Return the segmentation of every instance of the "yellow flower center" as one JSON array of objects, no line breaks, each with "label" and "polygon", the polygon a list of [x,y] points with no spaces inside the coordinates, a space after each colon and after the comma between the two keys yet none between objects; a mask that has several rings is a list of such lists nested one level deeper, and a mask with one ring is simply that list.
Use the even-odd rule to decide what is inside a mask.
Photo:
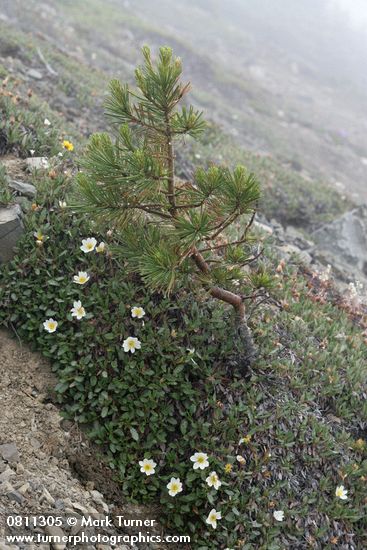
[{"label": "yellow flower center", "polygon": [[135,342],[131,340],[128,342],[129,349],[133,349],[135,346]]},{"label": "yellow flower center", "polygon": [[215,522],[217,518],[215,514],[211,514],[210,517],[210,521],[214,522],[214,520]]},{"label": "yellow flower center", "polygon": [[200,462],[200,464],[204,463],[204,457],[200,456],[199,456],[197,460],[199,464]]},{"label": "yellow flower center", "polygon": [[54,330],[56,326],[57,325],[53,322],[49,322],[48,327],[50,328],[48,329]]},{"label": "yellow flower center", "polygon": [[175,484],[172,484],[171,489],[171,491],[176,492],[179,490],[179,487],[177,483],[173,483]]},{"label": "yellow flower center", "polygon": [[150,464],[146,464],[144,467],[144,468],[146,472],[150,472],[152,470],[152,466]]}]

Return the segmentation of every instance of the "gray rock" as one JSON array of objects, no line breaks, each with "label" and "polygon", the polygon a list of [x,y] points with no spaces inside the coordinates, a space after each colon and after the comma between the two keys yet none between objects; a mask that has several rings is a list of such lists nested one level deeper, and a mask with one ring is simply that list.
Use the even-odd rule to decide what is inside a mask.
[{"label": "gray rock", "polygon": [[8,186],[22,195],[30,198],[34,197],[36,193],[36,189],[34,185],[24,182],[16,180],[13,180],[9,181]]},{"label": "gray rock", "polygon": [[351,278],[362,278],[367,279],[367,206],[363,205],[345,214],[331,223],[325,225],[321,228],[313,233],[312,237],[318,245],[318,252],[323,254],[327,257],[332,257],[333,259],[330,263],[342,271],[349,271]]},{"label": "gray rock", "polygon": [[31,202],[29,199],[23,196],[17,196],[15,197],[14,198],[14,202],[19,205],[22,210],[22,213],[24,213],[28,212],[30,208],[32,203]]},{"label": "gray rock", "polygon": [[10,478],[11,477],[15,475],[15,473],[11,468],[7,467],[0,475],[0,483],[3,483],[4,481],[8,481]]},{"label": "gray rock", "polygon": [[6,444],[0,445],[0,455],[5,461],[10,462],[19,462],[20,459],[17,447],[15,443],[8,443]]},{"label": "gray rock", "polygon": [[286,260],[289,260],[293,256],[298,258],[303,263],[308,265],[312,263],[313,259],[311,255],[307,252],[292,244],[288,244],[283,246],[278,247],[282,257]]},{"label": "gray rock", "polygon": [[63,500],[59,499],[56,499],[54,505],[55,508],[59,510],[63,510],[65,508],[65,504],[64,504]]},{"label": "gray rock", "polygon": [[33,437],[30,438],[30,443],[33,448],[35,449],[39,449],[41,446],[41,442],[35,438]]},{"label": "gray rock", "polygon": [[[22,212],[20,207],[18,204],[5,207],[0,207],[0,264],[10,261],[14,256],[14,248],[23,232],[23,225],[21,220]],[[1,455],[1,449],[0,451],[0,457]]]},{"label": "gray rock", "polygon": [[29,171],[35,170],[46,169],[49,167],[49,163],[47,158],[45,157],[30,157],[26,159],[26,165]]},{"label": "gray rock", "polygon": [[288,239],[289,240],[293,241],[296,246],[303,250],[308,249],[312,247],[314,243],[305,238],[301,231],[300,231],[296,228],[292,226],[287,226],[287,227],[285,231],[285,235]]},{"label": "gray rock", "polygon": [[40,499],[41,502],[45,501],[49,504],[53,506],[55,504],[55,500],[46,488],[44,488],[42,493]]},{"label": "gray rock", "polygon": [[61,542],[62,541],[62,537],[66,537],[64,532],[60,527],[56,526],[46,526],[45,529],[46,534],[51,537],[59,537],[55,540],[60,540],[60,542],[55,542],[51,542],[51,545],[54,550],[64,550],[66,547],[66,543]]},{"label": "gray rock", "polygon": [[29,490],[30,488],[30,484],[27,482],[23,484],[18,490],[21,495],[25,495]]},{"label": "gray rock", "polygon": [[94,501],[98,503],[102,502],[104,500],[103,497],[103,496],[99,491],[95,490],[91,490],[90,493]]},{"label": "gray rock", "polygon": [[8,493],[13,490],[13,487],[9,481],[5,481],[0,484],[0,495],[4,495]]},{"label": "gray rock", "polygon": [[26,74],[30,77],[36,80],[40,80],[43,78],[43,74],[39,71],[31,68],[31,69],[28,70]]},{"label": "gray rock", "polygon": [[18,502],[21,505],[24,500],[24,496],[18,491],[14,489],[7,493],[7,497],[11,500]]},{"label": "gray rock", "polygon": [[[70,535],[74,535],[78,534],[81,530],[83,526],[82,524],[83,520],[82,518],[76,518],[76,521],[75,525],[72,526],[70,531]],[[74,515],[73,517],[75,517]]]},{"label": "gray rock", "polygon": [[88,516],[90,512],[83,506],[79,503],[74,503],[73,501],[72,505],[74,509],[80,511],[84,516]]}]

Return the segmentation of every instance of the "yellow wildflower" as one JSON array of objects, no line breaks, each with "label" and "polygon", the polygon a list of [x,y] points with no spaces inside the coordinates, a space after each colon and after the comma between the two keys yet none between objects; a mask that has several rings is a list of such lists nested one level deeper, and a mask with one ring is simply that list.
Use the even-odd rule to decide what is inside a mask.
[{"label": "yellow wildflower", "polygon": [[66,150],[70,151],[70,152],[74,150],[74,146],[70,141],[66,140],[65,139],[62,143],[62,145]]},{"label": "yellow wildflower", "polygon": [[232,464],[228,463],[227,463],[224,468],[224,469],[226,473],[230,473],[232,470]]}]

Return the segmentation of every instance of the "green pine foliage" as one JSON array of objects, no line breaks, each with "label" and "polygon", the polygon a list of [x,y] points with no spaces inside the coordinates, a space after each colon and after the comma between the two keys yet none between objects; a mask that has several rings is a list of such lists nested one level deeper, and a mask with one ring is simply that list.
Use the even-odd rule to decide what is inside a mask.
[{"label": "green pine foliage", "polygon": [[[182,62],[173,56],[170,48],[160,48],[158,62],[153,64],[149,48],[143,47],[144,65],[135,71],[136,91],[114,79],[110,85],[110,94],[106,102],[106,114],[114,129],[114,138],[106,133],[92,135],[78,180],[78,195],[76,206],[104,225],[118,230],[120,241],[115,250],[126,262],[125,268],[138,273],[148,287],[168,294],[180,287],[190,288],[200,283],[210,291],[217,285],[234,292],[233,281],[244,278],[244,268],[253,258],[249,230],[260,194],[259,185],[254,175],[239,164],[233,171],[224,166],[212,166],[206,170],[199,168],[192,176],[192,181],[183,181],[175,176],[175,146],[183,143],[183,138],[196,140],[202,133],[206,126],[201,113],[185,103],[185,97],[191,85],[181,83]],[[231,240],[222,235],[226,229],[235,224],[238,234]]]}]

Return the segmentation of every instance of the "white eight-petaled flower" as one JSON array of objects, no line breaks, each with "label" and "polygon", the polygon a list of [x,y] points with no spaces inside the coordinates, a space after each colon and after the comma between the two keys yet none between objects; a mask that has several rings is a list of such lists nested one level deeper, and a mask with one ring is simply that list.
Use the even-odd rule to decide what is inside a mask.
[{"label": "white eight-petaled flower", "polygon": [[157,465],[153,460],[149,459],[145,459],[141,461],[139,461],[140,468],[141,466],[140,471],[148,476],[153,475],[155,472],[155,468]]},{"label": "white eight-petaled flower", "polygon": [[90,277],[87,272],[80,272],[79,270],[78,275],[74,275],[73,280],[73,282],[77,284],[82,285],[89,281]]},{"label": "white eight-petaled flower", "polygon": [[137,318],[140,319],[144,317],[145,313],[144,309],[142,307],[138,306],[135,306],[131,308],[131,315],[133,318]]},{"label": "white eight-petaled flower", "polygon": [[198,452],[196,453],[190,457],[190,460],[194,463],[193,465],[193,469],[199,469],[203,470],[207,467],[209,466],[208,456],[206,453]]},{"label": "white eight-petaled flower", "polygon": [[275,510],[273,513],[273,517],[274,517],[276,521],[282,522],[284,519],[284,511],[280,510]]},{"label": "white eight-petaled flower", "polygon": [[82,244],[80,248],[84,253],[88,253],[94,251],[95,247],[96,249],[97,242],[95,238],[93,237],[91,238],[87,238],[82,240]]},{"label": "white eight-petaled flower", "polygon": [[214,487],[217,491],[221,485],[221,481],[220,481],[216,472],[214,471],[209,474],[209,475],[206,479],[206,483],[207,483],[209,487]]},{"label": "white eight-petaled flower", "polygon": [[52,318],[48,318],[43,324],[44,328],[47,332],[52,333],[56,331],[57,329],[58,324],[57,321]]},{"label": "white eight-petaled flower", "polygon": [[183,490],[183,486],[179,478],[175,478],[173,476],[168,484],[167,483],[167,488],[170,496],[174,497],[174,496]]},{"label": "white eight-petaled flower", "polygon": [[81,303],[81,301],[74,301],[73,306],[74,307],[70,310],[73,317],[76,317],[77,320],[81,320],[86,314],[85,310]]},{"label": "white eight-petaled flower", "polygon": [[216,529],[217,525],[217,520],[221,519],[221,512],[218,512],[214,509],[212,509],[209,514],[206,520],[206,523],[212,526],[212,528]]},{"label": "white eight-petaled flower", "polygon": [[123,341],[123,348],[126,353],[128,352],[135,353],[136,348],[137,349],[141,349],[141,342],[135,337],[129,337]]},{"label": "white eight-petaled flower", "polygon": [[347,492],[348,492],[343,485],[339,485],[341,486],[337,486],[335,492],[336,497],[340,498],[341,500],[345,500],[349,497],[347,497]]}]

